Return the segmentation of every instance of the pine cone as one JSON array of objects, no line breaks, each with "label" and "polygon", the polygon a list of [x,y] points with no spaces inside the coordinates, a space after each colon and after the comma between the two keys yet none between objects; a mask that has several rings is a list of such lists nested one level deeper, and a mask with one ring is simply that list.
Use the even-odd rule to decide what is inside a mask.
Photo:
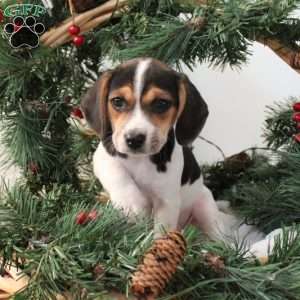
[{"label": "pine cone", "polygon": [[223,258],[213,253],[209,252],[204,255],[204,260],[207,265],[208,266],[216,273],[220,275],[224,275],[225,268],[225,264]]},{"label": "pine cone", "polygon": [[167,283],[168,283],[175,272],[178,265],[183,259],[186,251],[186,243],[184,237],[177,231],[170,232],[165,236],[156,240],[148,252],[144,256],[142,264],[139,265],[136,272],[132,275],[132,285],[131,289],[134,295],[138,297],[138,299],[153,299],[159,295],[164,289]]}]

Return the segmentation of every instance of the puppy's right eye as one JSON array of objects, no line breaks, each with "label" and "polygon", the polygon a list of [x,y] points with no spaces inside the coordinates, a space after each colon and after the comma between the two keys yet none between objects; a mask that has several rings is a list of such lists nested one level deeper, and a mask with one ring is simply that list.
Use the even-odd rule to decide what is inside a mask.
[{"label": "puppy's right eye", "polygon": [[151,105],[151,108],[154,113],[161,114],[165,113],[168,109],[169,110],[172,105],[172,102],[170,100],[162,99],[159,98],[154,100]]},{"label": "puppy's right eye", "polygon": [[118,111],[123,111],[127,109],[128,105],[125,99],[120,97],[115,97],[110,100],[113,107]]}]

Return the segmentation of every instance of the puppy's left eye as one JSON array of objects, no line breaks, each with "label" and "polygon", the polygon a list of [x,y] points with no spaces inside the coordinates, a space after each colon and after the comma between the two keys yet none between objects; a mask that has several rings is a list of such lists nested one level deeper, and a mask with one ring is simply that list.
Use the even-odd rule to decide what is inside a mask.
[{"label": "puppy's left eye", "polygon": [[155,99],[151,104],[151,108],[152,112],[160,114],[165,112],[172,106],[172,102],[170,100],[162,99]]},{"label": "puppy's left eye", "polygon": [[110,100],[111,102],[113,107],[118,111],[125,111],[127,109],[128,105],[125,99],[120,97],[115,97]]}]

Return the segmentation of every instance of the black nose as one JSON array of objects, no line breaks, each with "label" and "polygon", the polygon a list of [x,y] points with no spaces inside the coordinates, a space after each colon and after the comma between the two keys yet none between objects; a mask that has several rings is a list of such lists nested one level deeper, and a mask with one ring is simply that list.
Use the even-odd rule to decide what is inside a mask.
[{"label": "black nose", "polygon": [[124,136],[127,144],[130,149],[137,150],[142,147],[146,139],[146,135],[142,134],[128,134]]}]

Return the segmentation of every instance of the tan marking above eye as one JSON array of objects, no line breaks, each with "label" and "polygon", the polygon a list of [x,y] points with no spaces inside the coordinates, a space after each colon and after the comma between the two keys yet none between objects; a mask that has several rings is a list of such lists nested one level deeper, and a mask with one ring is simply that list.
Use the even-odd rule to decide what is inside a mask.
[{"label": "tan marking above eye", "polygon": [[165,113],[159,114],[154,113],[147,109],[151,104],[152,102],[158,99],[163,99],[168,100],[175,103],[175,100],[169,92],[161,89],[153,85],[147,91],[142,98],[142,105],[145,109],[145,113],[153,125],[160,129],[163,134],[166,135],[175,122],[177,114],[177,109],[174,105],[169,108]]},{"label": "tan marking above eye", "polygon": [[144,95],[143,94],[142,100],[142,104],[150,104],[153,100],[161,98],[159,99],[162,99],[169,100],[173,102],[175,102],[173,98],[170,93],[157,87],[153,86],[152,85]]},{"label": "tan marking above eye", "polygon": [[[125,85],[121,87],[114,90],[111,90],[108,97],[109,100],[107,104],[108,106],[108,111],[109,119],[110,119],[113,130],[114,131],[120,131],[121,129],[127,121],[130,115],[130,111],[134,108],[135,100],[133,92],[132,85]],[[124,98],[126,101],[129,107],[129,109],[124,111],[117,111],[113,106],[110,100],[114,99],[112,98]]]},{"label": "tan marking above eye", "polygon": [[111,124],[113,131],[119,131],[124,125],[127,121],[130,115],[130,113],[127,109],[127,111],[118,111],[114,108],[113,107],[110,101],[108,103],[108,114]]},{"label": "tan marking above eye", "polygon": [[111,90],[109,94],[109,100],[110,100],[117,97],[124,98],[129,105],[130,106],[134,106],[135,101],[133,89],[131,85],[125,85],[115,90]]}]

